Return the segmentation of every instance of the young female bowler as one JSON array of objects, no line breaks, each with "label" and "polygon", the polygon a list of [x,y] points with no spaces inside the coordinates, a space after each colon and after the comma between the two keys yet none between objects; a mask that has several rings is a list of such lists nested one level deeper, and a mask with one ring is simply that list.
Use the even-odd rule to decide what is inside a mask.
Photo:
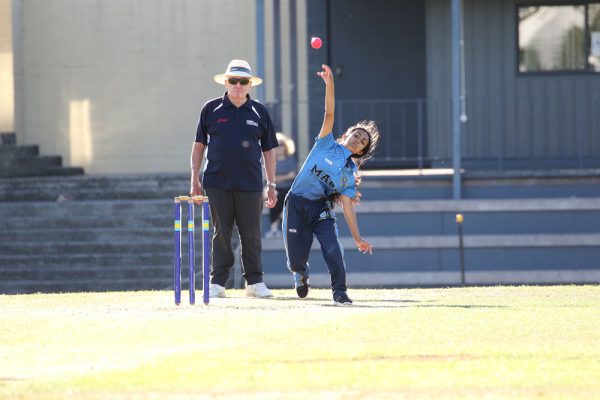
[{"label": "young female bowler", "polygon": [[333,207],[335,203],[341,203],[345,219],[358,250],[365,254],[372,254],[372,245],[360,236],[354,207],[360,201],[360,194],[357,188],[360,183],[359,168],[366,161],[371,158],[379,140],[379,131],[374,121],[362,121],[348,128],[340,138],[335,140],[332,133],[334,118],[335,101],[333,76],[330,67],[322,64],[322,71],[317,73],[325,82],[325,112],[322,126],[314,145],[292,185],[285,202],[282,228],[287,257],[288,269],[293,273],[295,289],[300,298],[306,297],[309,290],[309,272],[308,258],[314,235],[320,243],[323,256],[330,274],[334,303],[340,305],[350,305],[353,301],[347,296],[346,277],[346,269],[343,254],[343,249],[339,240]]}]

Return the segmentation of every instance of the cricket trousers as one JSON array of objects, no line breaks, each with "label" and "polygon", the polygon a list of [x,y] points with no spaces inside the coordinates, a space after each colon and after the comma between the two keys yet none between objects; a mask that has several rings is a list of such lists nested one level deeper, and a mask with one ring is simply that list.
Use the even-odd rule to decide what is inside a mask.
[{"label": "cricket trousers", "polygon": [[283,215],[282,228],[287,257],[288,270],[307,276],[310,274],[308,259],[314,235],[320,244],[322,253],[331,277],[331,285],[334,298],[347,291],[346,282],[346,270],[343,255],[343,247],[339,241],[335,215],[331,210],[326,199],[314,200],[309,200],[290,192],[286,198]]},{"label": "cricket trousers", "polygon": [[264,200],[262,192],[250,192],[223,190],[212,188],[204,188],[209,199],[211,218],[214,229],[212,244],[211,277],[211,283],[225,286],[235,259],[231,242],[234,225],[237,225],[240,238],[242,267],[243,275],[248,285],[262,282],[262,252],[261,219]]}]

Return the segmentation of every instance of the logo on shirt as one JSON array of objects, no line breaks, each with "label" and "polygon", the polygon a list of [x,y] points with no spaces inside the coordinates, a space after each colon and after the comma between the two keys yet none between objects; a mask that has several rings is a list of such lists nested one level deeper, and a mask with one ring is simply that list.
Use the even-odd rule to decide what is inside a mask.
[{"label": "logo on shirt", "polygon": [[343,188],[347,187],[348,183],[348,176],[344,175],[341,178],[341,187]]},{"label": "logo on shirt", "polygon": [[216,122],[219,123],[224,123],[228,122],[228,119],[226,118],[218,118]]},{"label": "logo on shirt", "polygon": [[333,162],[327,158],[325,158],[325,163],[326,161],[329,165],[333,165]]},{"label": "logo on shirt", "polygon": [[291,233],[297,233],[297,230],[294,228],[290,228],[287,230]]},{"label": "logo on shirt", "polygon": [[335,188],[335,185],[329,174],[328,174],[322,170],[318,169],[316,164],[312,167],[311,171],[316,177],[328,186],[332,188],[332,189]]},{"label": "logo on shirt", "polygon": [[246,120],[246,124],[249,125],[251,125],[257,127],[259,126],[258,123],[252,120]]}]

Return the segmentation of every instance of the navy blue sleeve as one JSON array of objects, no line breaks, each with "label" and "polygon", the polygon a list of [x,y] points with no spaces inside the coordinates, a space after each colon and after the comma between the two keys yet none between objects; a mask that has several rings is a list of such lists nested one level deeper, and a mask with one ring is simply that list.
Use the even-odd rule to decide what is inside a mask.
[{"label": "navy blue sleeve", "polygon": [[261,147],[263,152],[270,150],[274,148],[278,147],[278,143],[272,121],[270,116],[268,112],[264,106],[262,106],[261,110],[265,120],[265,128],[263,134],[261,138]]},{"label": "navy blue sleeve", "polygon": [[207,119],[208,111],[209,107],[207,102],[203,107],[201,111],[197,127],[195,142],[199,142],[205,145],[209,144],[208,143],[208,126]]}]

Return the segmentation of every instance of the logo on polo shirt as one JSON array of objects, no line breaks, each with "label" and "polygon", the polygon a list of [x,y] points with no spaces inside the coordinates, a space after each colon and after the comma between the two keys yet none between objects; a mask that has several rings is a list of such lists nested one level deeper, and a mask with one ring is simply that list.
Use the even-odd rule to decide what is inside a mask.
[{"label": "logo on polo shirt", "polygon": [[226,118],[218,118],[216,122],[219,123],[224,123],[228,122],[228,119]]},{"label": "logo on polo shirt", "polygon": [[341,187],[344,188],[348,185],[348,177],[346,175],[342,175],[341,180]]},{"label": "logo on polo shirt", "polygon": [[312,167],[311,171],[317,178],[327,185],[332,188],[335,188],[335,185],[329,174],[320,169],[319,170],[316,164]]},{"label": "logo on polo shirt", "polygon": [[246,120],[246,124],[249,125],[251,125],[257,127],[259,126],[258,123],[252,120]]}]

